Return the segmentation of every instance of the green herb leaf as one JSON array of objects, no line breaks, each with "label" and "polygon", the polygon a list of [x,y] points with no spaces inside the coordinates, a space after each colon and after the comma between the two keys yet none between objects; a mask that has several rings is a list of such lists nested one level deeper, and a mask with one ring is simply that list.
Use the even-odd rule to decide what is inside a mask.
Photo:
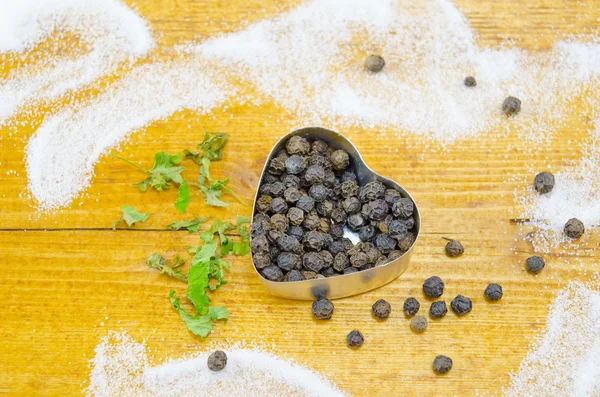
[{"label": "green herb leaf", "polygon": [[240,225],[239,230],[240,238],[241,236],[243,242],[248,243],[250,243],[250,234],[246,226],[241,226]]},{"label": "green herb leaf", "polygon": [[228,135],[225,133],[214,132],[216,133],[210,133],[205,130],[204,140],[197,147],[204,152],[204,157],[210,160],[220,160],[222,157],[222,153],[228,141]]},{"label": "green herb leaf", "polygon": [[186,210],[189,204],[190,196],[189,184],[185,181],[180,184],[178,191],[178,196],[174,204],[176,208],[179,212],[183,214]]},{"label": "green herb leaf", "polygon": [[166,260],[160,255],[154,252],[147,260],[146,262],[149,267],[158,269],[162,273],[174,278],[184,281],[187,280],[187,276],[182,273],[178,268],[186,263],[184,261],[179,255],[174,256],[174,264],[170,266],[166,264]]},{"label": "green herb leaf", "polygon": [[179,313],[181,318],[185,324],[189,331],[198,336],[204,338],[211,332],[213,325],[211,321],[211,315],[207,314],[202,316],[194,316],[190,314],[182,308],[180,306],[179,302],[179,298],[175,298],[175,291],[170,291],[169,297],[171,302],[173,306]]},{"label": "green herb leaf", "polygon": [[127,204],[121,210],[122,214],[120,218],[112,224],[112,229],[116,231],[116,226],[120,221],[124,220],[129,228],[137,222],[143,222],[147,220],[149,216],[149,214],[140,213]]},{"label": "green herb leaf", "polygon": [[181,162],[181,155],[170,155],[166,152],[155,153],[155,162],[153,168],[150,170],[146,170],[140,167],[126,159],[119,156],[113,155],[113,157],[120,159],[149,175],[149,177],[142,181],[133,185],[142,191],[146,191],[148,187],[161,191],[169,187],[171,181],[180,184],[184,181],[181,176],[181,172],[185,167],[175,166]]},{"label": "green herb leaf", "polygon": [[175,221],[166,226],[171,230],[175,230],[186,229],[191,233],[196,233],[199,229],[201,224],[205,222],[211,218],[210,216],[202,218],[196,216],[194,219],[188,221],[184,220],[179,221]]},{"label": "green herb leaf", "polygon": [[226,321],[229,317],[229,315],[228,311],[225,307],[221,306],[211,306],[209,310],[209,315],[210,317],[213,321],[224,320]]},{"label": "green herb leaf", "polygon": [[249,218],[240,216],[241,215],[237,215],[236,224],[238,226],[245,224],[249,224],[251,221]]},{"label": "green herb leaf", "polygon": [[198,165],[202,164],[201,163],[201,159],[200,152],[193,152],[186,149],[186,150],[183,151],[184,157],[184,158],[192,160],[192,161]]}]

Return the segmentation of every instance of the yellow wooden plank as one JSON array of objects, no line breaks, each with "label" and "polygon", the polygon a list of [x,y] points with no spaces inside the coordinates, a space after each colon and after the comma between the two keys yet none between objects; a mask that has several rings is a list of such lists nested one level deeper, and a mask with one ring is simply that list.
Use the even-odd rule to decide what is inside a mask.
[{"label": "yellow wooden plank", "polygon": [[[579,143],[586,142],[588,125],[584,110],[575,103],[565,128],[531,158],[515,132],[504,138],[469,139],[441,152],[439,147],[408,135],[395,141],[358,128],[344,129],[374,170],[397,180],[413,194],[423,214],[423,233],[408,271],[397,281],[370,293],[337,301],[333,320],[323,323],[311,319],[309,302],[286,301],[269,296],[257,280],[249,258],[236,258],[229,276],[230,283],[214,295],[215,303],[228,306],[232,316],[227,325],[218,325],[209,341],[259,341],[276,346],[276,353],[297,360],[328,375],[352,395],[476,395],[477,391],[497,391],[508,384],[508,372],[517,368],[536,332],[543,328],[549,302],[561,285],[600,270],[598,233],[584,237],[588,250],[547,256],[547,268],[537,277],[524,272],[523,260],[531,254],[531,247],[521,240],[530,230],[507,222],[516,214],[512,191],[532,179],[531,170],[551,165],[554,170],[579,156]],[[26,127],[11,135],[0,129],[0,230],[0,320],[0,391],[16,395],[69,395],[81,393],[89,373],[88,362],[100,337],[113,329],[125,329],[138,339],[145,338],[157,357],[175,357],[204,348],[209,343],[192,336],[186,330],[167,300],[168,289],[184,287],[146,267],[144,261],[151,252],[182,253],[188,245],[197,244],[197,237],[184,232],[49,230],[109,227],[125,203],[153,216],[135,229],[160,229],[174,219],[182,219],[172,206],[176,191],[140,193],[130,185],[143,176],[124,163],[106,156],[99,162],[91,187],[67,209],[39,217],[25,193],[27,178],[23,164],[24,146],[33,129]],[[184,111],[136,133],[118,153],[150,167],[154,151],[176,151],[192,146],[200,139],[202,127],[230,132],[232,138],[223,161],[214,166],[215,175],[229,175],[236,190],[251,200],[263,162],[272,144],[296,125],[294,117],[269,103],[262,106],[236,106],[202,117]],[[600,12],[594,2],[553,1],[505,2],[462,0],[456,2],[480,35],[480,45],[495,45],[503,36],[517,41],[523,48],[546,50],[559,32],[566,34],[597,28]],[[269,17],[300,2],[245,0],[241,2],[164,0],[137,2],[137,10],[147,19],[163,45],[238,29],[247,22]],[[474,298],[474,312],[461,319],[452,314],[432,323],[424,335],[412,334],[400,308],[406,296],[417,296],[426,310],[429,306],[420,289],[423,280],[435,273],[447,282],[446,301],[460,293]],[[249,215],[249,209],[236,204],[216,211],[195,200],[187,213],[231,219],[237,214]],[[436,377],[430,369],[433,356],[443,353],[453,357],[456,367],[445,377]],[[370,305],[381,297],[393,303],[393,317],[380,324],[371,317]],[[451,260],[444,256],[442,235],[461,239],[467,251],[463,257]],[[486,303],[481,294],[491,280],[503,284],[506,296],[497,304]],[[345,334],[356,327],[366,336],[366,344],[356,352],[345,348]],[[381,151],[392,143],[397,144],[398,152]],[[10,169],[18,174],[4,175]]]}]

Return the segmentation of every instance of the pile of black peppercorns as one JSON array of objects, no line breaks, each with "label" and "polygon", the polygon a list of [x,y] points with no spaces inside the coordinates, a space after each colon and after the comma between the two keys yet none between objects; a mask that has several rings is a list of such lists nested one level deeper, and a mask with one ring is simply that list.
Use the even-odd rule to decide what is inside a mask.
[{"label": "pile of black peppercorns", "polygon": [[[286,149],[280,151],[269,163],[261,184],[251,227],[253,262],[258,271],[267,279],[273,281],[297,281],[336,276],[369,269],[387,263],[400,257],[411,247],[415,239],[414,226],[414,204],[410,198],[403,197],[398,190],[389,188],[377,180],[360,186],[350,157],[345,150],[335,150],[322,140],[310,141],[300,136],[293,136],[286,143]],[[357,233],[362,242],[355,244],[344,236],[344,226]]]}]

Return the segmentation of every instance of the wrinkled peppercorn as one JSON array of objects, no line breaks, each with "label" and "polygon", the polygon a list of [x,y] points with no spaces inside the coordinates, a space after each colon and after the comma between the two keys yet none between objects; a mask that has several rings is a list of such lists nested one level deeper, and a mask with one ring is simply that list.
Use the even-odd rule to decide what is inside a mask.
[{"label": "wrinkled peppercorn", "polygon": [[382,254],[378,249],[372,246],[369,246],[365,251],[366,254],[368,259],[368,263],[371,264],[375,264],[379,258]]},{"label": "wrinkled peppercorn", "polygon": [[278,197],[282,196],[285,190],[285,185],[281,182],[275,182],[270,185],[270,195],[273,197]]},{"label": "wrinkled peppercorn", "polygon": [[421,333],[425,331],[427,329],[428,323],[427,319],[423,316],[415,316],[411,321],[410,325],[412,330],[416,332]]},{"label": "wrinkled peppercorn", "polygon": [[567,236],[572,239],[578,239],[583,235],[585,231],[585,227],[583,223],[579,220],[575,218],[572,218],[567,221],[564,228],[564,231]]},{"label": "wrinkled peppercorn", "polygon": [[366,225],[359,230],[359,237],[361,241],[369,241],[374,238],[375,234],[376,236],[376,231],[374,226],[370,225]]},{"label": "wrinkled peppercorn", "polygon": [[295,237],[287,235],[282,235],[277,238],[276,242],[279,248],[283,251],[292,252],[298,254],[302,253],[302,247],[299,241]]},{"label": "wrinkled peppercorn", "polygon": [[283,196],[284,198],[287,202],[292,204],[297,202],[302,196],[302,192],[298,189],[295,187],[290,187],[285,190]]},{"label": "wrinkled peppercorn", "polygon": [[352,214],[361,211],[362,206],[359,200],[355,197],[348,197],[341,201],[341,208],[348,214]]},{"label": "wrinkled peppercorn", "polygon": [[358,195],[359,200],[364,203],[375,200],[381,198],[385,195],[386,188],[381,182],[377,181],[373,181],[368,183],[364,186],[360,188]]},{"label": "wrinkled peppercorn", "polygon": [[289,252],[282,252],[277,259],[277,265],[283,270],[287,272],[293,269],[298,267],[301,262],[300,256]]},{"label": "wrinkled peppercorn", "polygon": [[339,252],[334,257],[332,266],[334,270],[338,272],[342,272],[349,266],[350,266],[349,260],[347,256],[344,252]]},{"label": "wrinkled peppercorn", "polygon": [[313,153],[317,153],[323,155],[327,154],[329,147],[326,142],[325,142],[321,140],[316,140],[312,142],[311,149]]},{"label": "wrinkled peppercorn", "polygon": [[361,347],[364,342],[364,338],[361,332],[357,330],[352,330],[347,336],[347,342],[350,347]]},{"label": "wrinkled peppercorn", "polygon": [[420,307],[420,303],[413,297],[409,297],[411,298],[406,299],[403,306],[403,310],[406,316],[413,316],[419,311]]},{"label": "wrinkled peppercorn", "polygon": [[328,196],[329,195],[329,191],[324,185],[320,184],[316,184],[316,185],[311,186],[309,190],[309,196],[313,198],[316,202],[321,202],[325,200]]},{"label": "wrinkled peppercorn", "polygon": [[288,210],[287,217],[289,221],[290,224],[293,225],[297,226],[301,225],[304,220],[304,212],[300,209],[296,207],[293,207]]},{"label": "wrinkled peppercorn", "polygon": [[250,234],[252,238],[253,238],[261,236],[265,236],[268,231],[270,227],[270,222],[264,219],[259,219],[255,216],[250,227]]},{"label": "wrinkled peppercorn", "polygon": [[284,233],[286,232],[289,226],[289,221],[286,215],[280,214],[275,214],[271,217],[270,224],[270,229]]},{"label": "wrinkled peppercorn", "polygon": [[309,231],[304,234],[303,241],[304,247],[309,250],[318,251],[322,249],[324,243],[324,239],[322,233],[317,231]]},{"label": "wrinkled peppercorn", "polygon": [[433,298],[438,298],[443,294],[444,286],[444,282],[437,276],[432,276],[426,280],[423,284],[423,290],[426,295]]},{"label": "wrinkled peppercorn", "polygon": [[361,214],[360,213],[356,213],[349,216],[348,215],[347,223],[348,227],[354,231],[358,231],[364,224],[365,226],[365,221]]},{"label": "wrinkled peppercorn", "polygon": [[442,355],[439,355],[434,359],[433,364],[433,369],[436,374],[444,374],[450,371],[453,365],[453,363],[452,359],[446,356]]},{"label": "wrinkled peppercorn", "polygon": [[329,299],[323,298],[313,302],[312,306],[312,310],[313,314],[316,318],[320,320],[327,319],[331,319],[334,309],[334,305]]},{"label": "wrinkled peppercorn", "polygon": [[388,261],[392,261],[397,259],[403,256],[403,254],[401,251],[395,250],[391,252],[390,252],[387,257]]},{"label": "wrinkled peppercorn", "polygon": [[349,181],[345,181],[340,184],[340,193],[343,197],[348,198],[353,197],[357,195],[360,189],[356,181],[350,180]]},{"label": "wrinkled peppercorn", "polygon": [[414,204],[410,198],[401,198],[395,202],[392,207],[392,211],[393,215],[402,218],[408,218],[413,215],[414,209]]},{"label": "wrinkled peppercorn", "polygon": [[293,269],[286,274],[284,278],[284,281],[291,282],[302,281],[303,278],[301,272],[295,269]]},{"label": "wrinkled peppercorn", "polygon": [[484,296],[491,301],[497,301],[501,299],[503,295],[503,291],[501,286],[498,284],[494,283],[490,283],[486,288],[484,292]]},{"label": "wrinkled peppercorn", "polygon": [[301,173],[306,167],[306,162],[307,164],[306,158],[299,155],[292,155],[286,160],[285,164],[287,173],[295,175]]},{"label": "wrinkled peppercorn", "polygon": [[285,161],[285,160],[276,157],[271,160],[269,164],[268,172],[274,175],[280,175],[286,170]]},{"label": "wrinkled peppercorn", "polygon": [[250,245],[251,247],[251,251],[254,253],[265,253],[269,251],[269,244],[267,238],[264,236],[258,236],[260,237],[253,238]]},{"label": "wrinkled peppercorn", "polygon": [[347,170],[343,172],[340,179],[341,179],[341,182],[349,181],[353,181],[357,182],[357,178],[356,174],[353,171]]},{"label": "wrinkled peppercorn", "polygon": [[382,233],[377,235],[375,239],[375,243],[377,247],[381,253],[387,254],[395,250],[397,244],[396,240],[386,233]]},{"label": "wrinkled peppercorn", "polygon": [[454,312],[458,315],[464,315],[468,313],[472,310],[472,304],[471,300],[467,297],[461,295],[457,295],[451,302],[451,306]]},{"label": "wrinkled peppercorn", "polygon": [[321,256],[316,252],[308,252],[303,255],[302,260],[303,267],[308,270],[318,273],[325,265]]},{"label": "wrinkled peppercorn", "polygon": [[379,299],[373,304],[372,309],[373,314],[379,319],[384,319],[388,318],[391,312],[391,307],[390,303],[389,303],[383,299]]},{"label": "wrinkled peppercorn", "polygon": [[281,214],[286,213],[288,209],[288,205],[284,199],[280,197],[276,197],[271,200],[270,207],[271,212],[275,213],[279,213]]},{"label": "wrinkled peppercorn", "polygon": [[336,171],[341,171],[345,169],[349,166],[350,162],[349,156],[347,152],[343,150],[337,150],[332,153],[330,157],[331,163],[333,167]]},{"label": "wrinkled peppercorn", "polygon": [[387,227],[388,231],[388,233],[392,238],[399,239],[403,237],[407,234],[408,231],[406,225],[402,222],[399,220],[395,219],[390,221]]},{"label": "wrinkled peppercorn", "polygon": [[441,318],[445,316],[447,312],[447,306],[445,302],[446,301],[436,301],[431,304],[430,308],[429,313],[432,318]]},{"label": "wrinkled peppercorn", "polygon": [[317,273],[312,271],[303,271],[299,272],[302,274],[304,280],[308,280],[317,279],[318,277]]},{"label": "wrinkled peppercorn", "polygon": [[545,266],[545,262],[542,257],[538,256],[532,256],[526,259],[526,266],[528,271],[532,273],[537,274],[541,272]]},{"label": "wrinkled peppercorn", "polygon": [[319,251],[318,253],[325,268],[326,267],[330,267],[333,263],[333,259],[334,259],[332,255],[329,251],[323,250],[324,251]]},{"label": "wrinkled peppercorn", "polygon": [[405,236],[398,240],[398,248],[403,251],[408,251],[414,242],[416,237],[413,233],[409,232]]},{"label": "wrinkled peppercorn", "polygon": [[271,256],[267,253],[255,253],[251,256],[253,257],[253,262],[256,268],[260,270],[265,268],[271,265]]},{"label": "wrinkled peppercorn", "polygon": [[296,207],[301,209],[305,212],[307,213],[311,212],[314,208],[315,204],[315,202],[313,198],[309,196],[301,196],[296,203]]},{"label": "wrinkled peppercorn", "polygon": [[[318,166],[322,167],[324,171],[327,170],[331,170],[332,166],[330,159],[325,155],[318,154],[314,154],[310,156],[308,161],[310,166]],[[319,183],[321,182],[316,182]]]},{"label": "wrinkled peppercorn", "polygon": [[328,249],[331,254],[335,256],[339,253],[345,253],[345,249],[343,244],[340,240],[335,240],[329,245]]},{"label": "wrinkled peppercorn", "polygon": [[534,179],[534,189],[541,194],[545,194],[551,192],[555,184],[555,178],[553,174],[549,172],[541,172],[536,175]]},{"label": "wrinkled peppercorn", "polygon": [[512,116],[517,114],[521,109],[521,100],[515,97],[511,96],[508,96],[504,101],[502,107],[502,111],[508,116]]},{"label": "wrinkled peppercorn", "polygon": [[328,200],[324,200],[324,201],[317,203],[316,208],[318,214],[323,217],[330,217],[332,212],[334,208],[334,205],[332,201]]},{"label": "wrinkled peppercorn", "polygon": [[456,257],[462,255],[464,252],[464,248],[460,242],[456,240],[449,240],[446,245],[445,248],[446,254],[451,257]]},{"label": "wrinkled peppercorn", "polygon": [[227,363],[227,355],[222,350],[218,350],[210,354],[207,361],[208,368],[212,371],[220,371],[224,369]]},{"label": "wrinkled peppercorn", "polygon": [[281,181],[284,185],[287,188],[299,188],[300,183],[300,179],[297,177],[299,176],[293,175],[288,174],[283,177],[282,177]]},{"label": "wrinkled peppercorn", "polygon": [[343,272],[344,275],[358,272],[359,270],[357,268],[350,266],[346,268],[345,268]]},{"label": "wrinkled peppercorn", "polygon": [[384,200],[387,202],[390,207],[397,201],[402,197],[400,192],[394,189],[386,189],[384,196]]},{"label": "wrinkled peppercorn", "polygon": [[296,154],[305,155],[309,153],[310,149],[310,145],[308,141],[304,138],[299,136],[293,136],[287,141],[286,146],[287,152],[291,155]]},{"label": "wrinkled peppercorn", "polygon": [[385,60],[381,56],[377,55],[371,55],[369,56],[368,56],[365,62],[365,66],[368,71],[371,72],[375,73],[379,72],[384,68],[385,64]]},{"label": "wrinkled peppercorn", "polygon": [[305,218],[303,224],[302,224],[305,229],[310,230],[316,230],[320,225],[320,219],[318,215],[314,212],[312,212],[306,215],[305,214]]},{"label": "wrinkled peppercorn", "polygon": [[325,171],[323,167],[319,165],[311,165],[306,171],[304,175],[305,178],[308,183],[312,185],[313,184],[320,184],[324,181],[325,177]]},{"label": "wrinkled peppercorn", "polygon": [[334,208],[330,216],[332,221],[336,224],[345,224],[347,220],[347,215],[346,213],[343,209],[339,208]]},{"label": "wrinkled peppercorn", "polygon": [[272,200],[272,196],[262,196],[260,197],[259,197],[256,203],[256,208],[258,212],[262,213],[266,213],[270,211],[270,204]]},{"label": "wrinkled peppercorn", "polygon": [[339,224],[331,224],[329,230],[329,234],[335,239],[340,239],[343,237],[344,233],[343,225]]},{"label": "wrinkled peppercorn", "polygon": [[270,265],[261,270],[262,275],[268,280],[273,281],[280,281],[282,280],[284,276],[282,271],[278,266],[274,265]]},{"label": "wrinkled peppercorn", "polygon": [[475,87],[477,84],[476,79],[472,76],[467,76],[464,80],[464,85],[468,87]]},{"label": "wrinkled peppercorn", "polygon": [[330,170],[326,170],[325,173],[325,177],[322,183],[325,187],[332,188],[336,186],[336,178],[334,173]]},{"label": "wrinkled peppercorn", "polygon": [[385,219],[389,211],[388,204],[384,200],[380,199],[375,200],[364,204],[362,208],[362,212],[363,218],[367,218],[371,220],[378,221]]},{"label": "wrinkled peppercorn", "polygon": [[368,258],[366,254],[362,252],[357,252],[350,257],[350,262],[353,267],[359,268],[367,264],[368,262]]},{"label": "wrinkled peppercorn", "polygon": [[302,241],[304,233],[304,231],[302,227],[293,225],[288,228],[287,233],[289,235],[295,237],[298,241]]}]

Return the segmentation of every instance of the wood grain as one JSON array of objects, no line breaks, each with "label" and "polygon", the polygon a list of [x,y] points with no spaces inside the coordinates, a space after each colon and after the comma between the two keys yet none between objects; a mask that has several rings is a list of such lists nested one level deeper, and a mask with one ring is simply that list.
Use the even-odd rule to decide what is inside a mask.
[{"label": "wood grain", "polygon": [[[587,249],[547,256],[547,268],[538,276],[527,275],[522,264],[533,250],[522,238],[531,230],[508,222],[517,214],[512,192],[528,187],[534,169],[560,169],[566,159],[576,159],[587,134],[586,110],[576,102],[569,123],[532,157],[515,132],[499,139],[494,133],[444,149],[408,134],[396,142],[398,152],[381,151],[390,144],[390,139],[356,128],[343,129],[375,171],[395,179],[412,193],[422,212],[422,235],[407,273],[391,284],[363,295],[336,301],[335,317],[326,323],[312,320],[309,303],[272,298],[257,280],[249,258],[235,258],[228,278],[231,282],[214,295],[214,302],[228,306],[232,317],[226,326],[219,324],[207,341],[189,335],[167,299],[169,289],[184,290],[183,285],[145,267],[145,258],[154,251],[171,256],[198,242],[198,237],[185,232],[151,231],[143,229],[162,229],[174,219],[183,219],[172,206],[176,191],[141,193],[130,186],[143,176],[125,164],[105,155],[99,163],[91,187],[67,209],[39,216],[26,194],[27,178],[23,163],[24,146],[35,129],[27,126],[12,134],[0,129],[0,302],[0,392],[12,395],[81,395],[89,373],[88,362],[99,339],[110,330],[124,329],[139,340],[145,338],[156,357],[176,357],[206,348],[210,342],[256,341],[275,345],[275,352],[327,374],[352,396],[428,395],[433,396],[468,396],[498,393],[509,381],[508,373],[518,368],[533,337],[543,328],[550,300],[570,279],[586,279],[599,268],[600,240],[596,230],[582,238]],[[214,166],[214,175],[231,175],[235,189],[251,201],[263,162],[272,144],[295,125],[293,116],[269,103],[259,107],[247,105],[215,110],[212,116],[199,117],[191,112],[180,112],[137,133],[118,153],[150,167],[153,153],[160,150],[176,151],[194,146],[201,137],[202,127],[230,132],[232,139],[225,158]],[[593,2],[553,1],[492,1],[460,0],[456,2],[480,35],[480,45],[494,45],[506,36],[525,48],[542,51],[550,48],[558,33],[569,34],[598,29],[599,8]],[[139,2],[136,7],[165,45],[236,29],[300,3],[277,1],[164,0]],[[472,297],[475,310],[461,319],[450,313],[443,320],[433,321],[422,336],[412,333],[400,307],[409,295],[419,298],[424,312],[430,306],[419,288],[425,278],[435,274],[443,278],[448,286],[443,298],[448,302],[458,293]],[[146,223],[124,231],[83,230],[109,227],[125,203],[152,215]],[[238,214],[249,215],[250,209],[236,204],[218,211],[194,200],[187,213],[229,219]],[[369,306],[380,297],[393,303],[393,316],[381,324],[372,317]],[[442,235],[460,239],[467,249],[464,256],[451,260],[444,255]],[[449,375],[438,377],[430,369],[436,354],[448,354],[456,363]],[[483,289],[490,281],[502,283],[506,295],[497,305],[484,302]],[[357,351],[347,349],[344,336],[355,327],[363,332],[367,342]]]}]

